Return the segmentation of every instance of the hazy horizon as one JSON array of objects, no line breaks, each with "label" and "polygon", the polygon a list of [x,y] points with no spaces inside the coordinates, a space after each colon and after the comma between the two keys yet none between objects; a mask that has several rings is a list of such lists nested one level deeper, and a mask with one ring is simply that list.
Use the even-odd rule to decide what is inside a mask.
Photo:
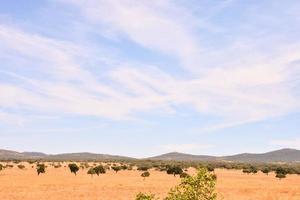
[{"label": "hazy horizon", "polygon": [[242,153],[255,153],[266,152],[284,148],[300,149],[300,13],[300,1],[295,0],[281,1],[262,1],[256,0],[249,2],[235,0],[209,1],[156,0],[152,1],[82,0],[64,0],[22,1],[1,1],[0,13],[0,148],[19,151],[34,151],[47,153],[80,152],[89,152],[122,155],[140,158],[176,151],[186,153],[202,155],[228,155]]}]

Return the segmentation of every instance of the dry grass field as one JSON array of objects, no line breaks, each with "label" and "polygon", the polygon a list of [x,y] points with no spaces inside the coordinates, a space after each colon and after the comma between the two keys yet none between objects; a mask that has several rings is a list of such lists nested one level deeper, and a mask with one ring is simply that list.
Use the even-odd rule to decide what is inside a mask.
[{"label": "dry grass field", "polygon": [[[140,176],[141,172],[136,170],[115,172],[110,169],[107,173],[92,177],[87,174],[87,170],[80,169],[77,176],[70,173],[68,167],[62,167],[56,169],[50,166],[46,169],[46,173],[39,176],[36,175],[35,165],[25,164],[27,169],[21,170],[16,167],[0,171],[0,200],[84,200],[118,200],[133,199],[138,192],[149,192],[154,193],[160,197],[164,197],[171,187],[179,183],[180,178],[169,175],[167,173],[150,170],[151,176],[144,181]],[[218,169],[216,172],[218,178],[217,183],[217,191],[220,199],[229,200],[300,200],[300,176],[294,175],[290,175],[285,179],[279,180],[274,178],[274,174],[266,175],[259,173],[255,175],[248,175],[236,170],[222,170]],[[193,173],[192,169],[189,173]]]}]

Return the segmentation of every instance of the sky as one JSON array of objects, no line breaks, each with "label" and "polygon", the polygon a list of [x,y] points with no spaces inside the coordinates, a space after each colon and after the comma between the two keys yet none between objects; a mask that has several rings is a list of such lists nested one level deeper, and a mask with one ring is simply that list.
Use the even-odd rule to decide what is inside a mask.
[{"label": "sky", "polygon": [[30,0],[26,1],[12,0],[8,1],[0,0],[0,148],[21,151],[39,151],[47,153],[78,152],[91,152],[123,155],[141,158],[174,151],[196,154],[225,155],[246,152],[264,152],[282,148],[300,148],[300,0],[254,0],[250,1],[234,0],[142,0],[138,1],[124,0]]}]

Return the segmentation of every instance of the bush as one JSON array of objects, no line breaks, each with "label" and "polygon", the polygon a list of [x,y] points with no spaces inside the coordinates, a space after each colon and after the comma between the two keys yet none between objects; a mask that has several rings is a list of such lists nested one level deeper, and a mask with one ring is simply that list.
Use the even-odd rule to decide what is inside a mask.
[{"label": "bush", "polygon": [[41,173],[45,173],[46,171],[45,170],[46,166],[43,164],[37,164],[37,169],[36,167],[37,173],[39,176]]},{"label": "bush", "polygon": [[18,168],[21,169],[25,169],[25,166],[20,164],[21,165],[17,165]]},{"label": "bush", "polygon": [[215,192],[216,176],[215,176],[207,171],[207,169],[203,168],[199,168],[197,174],[194,176],[187,177],[183,179],[182,178],[181,184],[172,189],[171,190],[166,198],[166,200],[216,200],[217,196],[217,193]]},{"label": "bush", "polygon": [[101,174],[102,174],[106,173],[105,168],[101,165],[99,165],[93,168],[95,172],[97,175],[98,177],[100,173]]},{"label": "bush", "polygon": [[87,173],[88,174],[90,174],[92,176],[97,173],[95,172],[94,168],[90,168]]},{"label": "bush", "polygon": [[116,173],[121,170],[121,167],[119,166],[113,166],[111,167]]},{"label": "bush", "polygon": [[173,174],[175,177],[175,175],[183,173],[183,171],[181,167],[177,166],[169,166],[167,169],[167,174]]},{"label": "bush", "polygon": [[4,165],[0,164],[0,171],[3,170],[3,166]]},{"label": "bush", "polygon": [[267,167],[266,167],[261,170],[263,173],[268,175],[268,174],[270,171],[271,170]]},{"label": "bush", "polygon": [[142,166],[138,166],[137,169],[137,170],[142,171],[146,171],[150,169],[150,167],[145,165],[140,165]]},{"label": "bush", "polygon": [[135,199],[136,200],[155,200],[156,199],[154,194],[147,195],[147,194],[140,193],[138,194],[137,195]]},{"label": "bush", "polygon": [[276,178],[283,179],[281,178],[286,178],[287,171],[283,168],[282,167],[278,167],[278,169],[277,167],[275,171],[276,175]]},{"label": "bush", "polygon": [[74,163],[72,163],[68,165],[69,168],[72,174],[73,173],[74,173],[76,177],[77,173],[78,169],[79,171],[79,167]]},{"label": "bush", "polygon": [[141,175],[144,179],[145,181],[145,178],[150,176],[150,173],[147,171],[143,172]]}]

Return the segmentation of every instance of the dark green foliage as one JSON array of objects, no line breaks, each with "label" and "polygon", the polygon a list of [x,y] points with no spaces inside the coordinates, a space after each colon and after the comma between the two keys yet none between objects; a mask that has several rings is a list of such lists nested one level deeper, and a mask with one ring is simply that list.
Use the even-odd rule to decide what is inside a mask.
[{"label": "dark green foliage", "polygon": [[25,169],[25,166],[21,164],[16,166],[20,169]]},{"label": "dark green foliage", "polygon": [[286,178],[286,175],[288,171],[285,169],[281,167],[277,167],[279,168],[276,168],[275,172],[276,174],[276,178],[283,179],[281,178]]},{"label": "dark green foliage", "polygon": [[72,163],[68,165],[69,168],[72,174],[73,172],[75,175],[76,176],[79,169],[80,168],[76,165],[78,164]]},{"label": "dark green foliage", "polygon": [[283,179],[281,178],[286,178],[286,174],[282,174],[278,173],[280,174],[276,174],[276,178]]},{"label": "dark green foliage", "polygon": [[121,170],[121,167],[119,166],[112,166],[111,169],[113,169],[116,173]]},{"label": "dark green foliage", "polygon": [[92,176],[97,173],[95,172],[94,168],[90,168],[87,173],[88,174],[90,174]]},{"label": "dark green foliage", "polygon": [[145,178],[150,176],[150,173],[147,171],[143,172],[141,175],[144,179],[145,181]]},{"label": "dark green foliage", "polygon": [[168,195],[165,199],[166,200],[216,200],[217,198],[217,193],[215,192],[215,188],[216,178],[213,174],[209,173],[206,168],[200,168],[195,176],[190,176],[186,178],[182,179],[181,183],[177,186],[175,188],[171,189]]},{"label": "dark green foliage", "polygon": [[102,174],[106,173],[106,172],[105,168],[101,165],[99,165],[93,168],[95,172],[97,175],[98,176],[100,175],[98,174]]},{"label": "dark green foliage", "polygon": [[209,172],[215,171],[214,170],[215,168],[216,167],[211,164],[208,164],[207,167],[206,167]]},{"label": "dark green foliage", "polygon": [[174,176],[179,174],[183,173],[183,171],[181,167],[177,166],[168,166],[167,169],[167,174],[173,174]]},{"label": "dark green foliage", "polygon": [[146,171],[150,169],[151,167],[147,165],[142,165],[138,166],[137,170],[142,171]]},{"label": "dark green foliage", "polygon": [[267,174],[270,172],[270,168],[266,167],[264,167],[261,171],[265,174],[269,175]]},{"label": "dark green foliage", "polygon": [[37,173],[39,176],[41,173],[45,173],[46,172],[45,169],[46,168],[45,164],[37,164],[37,169],[36,167]]}]

